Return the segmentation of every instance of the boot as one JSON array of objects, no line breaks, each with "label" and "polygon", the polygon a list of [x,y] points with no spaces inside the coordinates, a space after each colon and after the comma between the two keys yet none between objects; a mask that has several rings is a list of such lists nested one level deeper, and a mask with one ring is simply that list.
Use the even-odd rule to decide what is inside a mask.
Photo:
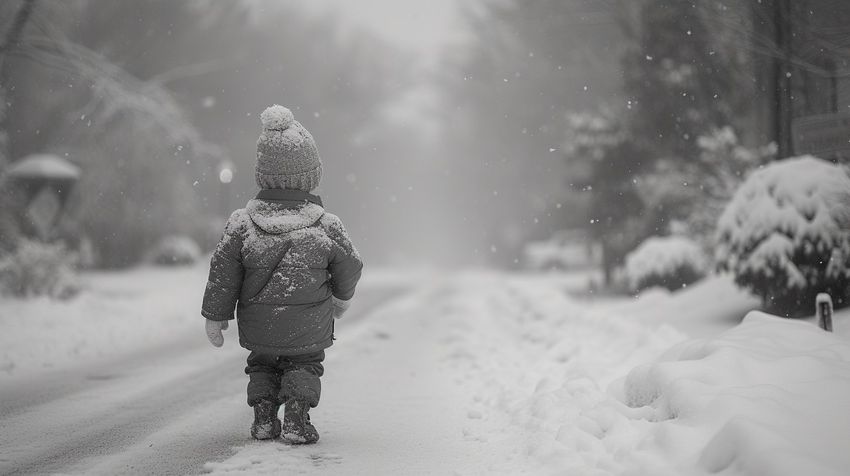
[{"label": "boot", "polygon": [[274,439],[280,436],[281,432],[281,422],[277,415],[280,405],[275,402],[267,400],[261,400],[253,406],[255,415],[254,421],[251,427],[251,433],[252,437],[258,440]]},{"label": "boot", "polygon": [[311,424],[308,412],[310,407],[308,403],[293,399],[291,399],[286,402],[284,414],[283,427],[283,437],[293,443],[298,444],[311,444],[319,441],[319,435],[315,427]]}]

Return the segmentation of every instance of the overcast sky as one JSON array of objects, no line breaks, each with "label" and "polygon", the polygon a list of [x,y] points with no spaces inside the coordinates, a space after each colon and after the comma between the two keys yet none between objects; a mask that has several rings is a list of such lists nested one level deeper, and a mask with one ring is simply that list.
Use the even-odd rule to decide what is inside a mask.
[{"label": "overcast sky", "polygon": [[335,12],[342,21],[356,27],[363,27],[371,30],[395,44],[430,56],[446,45],[464,39],[459,25],[458,10],[459,0],[436,0],[420,1],[398,0],[311,0],[303,5]]},{"label": "overcast sky", "polygon": [[241,0],[247,5],[251,6],[256,14],[262,16],[276,7],[295,8],[303,11],[324,14],[333,13],[343,27],[355,30],[366,30],[398,47],[406,49],[421,59],[421,64],[427,67],[435,65],[441,51],[445,46],[464,42],[467,33],[460,20],[460,5],[470,6],[483,0],[431,0],[425,1],[403,0],[313,0],[306,2],[291,0]]}]

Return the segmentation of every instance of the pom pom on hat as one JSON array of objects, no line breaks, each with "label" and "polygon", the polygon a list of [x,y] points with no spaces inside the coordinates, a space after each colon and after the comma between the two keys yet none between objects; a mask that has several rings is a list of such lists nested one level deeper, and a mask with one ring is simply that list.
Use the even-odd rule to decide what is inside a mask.
[{"label": "pom pom on hat", "polygon": [[262,124],[264,130],[284,130],[290,127],[295,120],[291,110],[283,106],[276,104],[267,108],[261,113],[260,117]]}]

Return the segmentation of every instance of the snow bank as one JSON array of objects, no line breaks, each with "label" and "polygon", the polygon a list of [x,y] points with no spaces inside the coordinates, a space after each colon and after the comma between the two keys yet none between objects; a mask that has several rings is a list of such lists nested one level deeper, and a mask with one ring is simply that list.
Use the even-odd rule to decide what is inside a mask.
[{"label": "snow bank", "polygon": [[620,439],[606,439],[605,435],[616,425],[629,426],[629,420],[616,412],[619,405],[605,391],[607,386],[637,365],[655,358],[672,345],[686,337],[668,326],[652,329],[637,322],[617,317],[603,318],[588,311],[587,305],[569,297],[559,285],[534,279],[477,273],[459,276],[452,286],[435,295],[429,315],[445,323],[448,335],[443,342],[446,358],[460,375],[456,380],[470,397],[458,403],[466,408],[468,420],[465,437],[483,440],[496,447],[505,441],[516,449],[501,453],[490,462],[498,474],[616,474],[625,470]]},{"label": "snow bank", "polygon": [[624,272],[630,287],[636,291],[654,285],[659,285],[668,289],[675,289],[691,283],[705,275],[708,264],[703,252],[698,244],[685,236],[668,236],[664,237],[650,237],[640,244],[635,250],[628,254],[625,261]]},{"label": "snow bank", "polygon": [[850,441],[850,340],[822,331],[808,323],[788,320],[753,311],[744,320],[742,324],[714,339],[688,341],[672,348],[656,361],[633,369],[614,393],[629,407],[623,414],[647,422],[645,435],[641,438],[641,451],[672,457],[674,468],[653,474],[699,474],[703,472],[733,474],[769,474],[775,476],[807,474],[840,475],[850,466],[850,454],[846,450]]},{"label": "snow bank", "polygon": [[740,323],[742,319],[749,311],[759,309],[761,304],[759,299],[735,285],[732,276],[728,274],[711,275],[687,288],[673,293],[657,288],[645,291],[633,298],[595,302],[589,312],[600,319],[606,319],[610,316],[617,316],[653,327],[664,325],[670,325],[692,337],[712,337]]},{"label": "snow bank", "polygon": [[[753,312],[741,324],[715,338],[691,340],[663,322],[700,321],[715,311],[733,313],[716,302],[734,294],[733,306],[740,309],[752,301],[733,287],[728,277],[710,279],[704,286],[678,295],[655,295],[656,300],[667,296],[669,301],[655,310],[665,314],[651,327],[634,318],[628,306],[640,307],[637,302],[620,305],[618,312],[592,309],[568,296],[556,284],[516,277],[479,274],[461,276],[427,300],[432,310],[422,315],[446,326],[445,355],[457,383],[470,397],[460,403],[468,413],[464,436],[499,447],[507,438],[518,447],[491,460],[490,473],[621,475],[695,475],[721,471],[730,474],[840,474],[850,461],[840,450],[850,442],[850,340],[824,332],[806,322],[786,320]],[[730,328],[741,318],[714,317]],[[682,298],[684,305],[673,305]]]},{"label": "snow bank", "polygon": [[56,301],[44,298],[27,300],[4,298],[0,304],[0,378],[22,374],[28,371],[60,368],[99,358],[118,355],[173,339],[193,331],[202,336],[202,319],[199,314],[200,302],[206,280],[207,262],[183,268],[164,268],[144,267],[129,271],[88,273],[81,275],[83,291],[72,300]]},{"label": "snow bank", "polygon": [[[208,257],[203,257],[194,265],[183,267],[162,267],[148,266],[126,271],[82,273],[78,280],[83,292],[72,299],[64,301],[45,299],[17,299],[5,296],[0,301],[0,378],[19,375],[31,371],[55,369],[84,363],[97,359],[119,355],[184,337],[188,333],[197,337],[198,343],[205,344],[200,306],[208,271]],[[428,272],[410,273],[371,268],[360,285],[360,289],[396,287],[402,289],[427,279]]]}]

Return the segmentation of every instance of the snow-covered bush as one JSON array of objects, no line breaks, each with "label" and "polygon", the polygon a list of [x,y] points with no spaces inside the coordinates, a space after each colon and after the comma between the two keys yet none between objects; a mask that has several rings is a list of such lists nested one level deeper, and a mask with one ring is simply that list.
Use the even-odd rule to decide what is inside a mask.
[{"label": "snow-covered bush", "polygon": [[201,254],[201,250],[195,241],[187,236],[175,235],[167,237],[160,241],[158,245],[153,248],[150,253],[150,261],[156,264],[163,265],[187,265],[195,263],[199,258]]},{"label": "snow-covered bush", "polygon": [[682,236],[667,236],[665,237],[650,237],[642,243],[634,250],[626,256],[625,263],[623,270],[625,279],[632,291],[638,291],[652,287],[662,287],[672,291],[681,288],[698,280],[705,276],[707,267],[707,261],[701,247],[689,238]]},{"label": "snow-covered bush", "polygon": [[15,249],[11,252],[0,256],[0,293],[23,297],[47,296],[58,299],[65,299],[75,296],[79,291],[79,287],[74,269],[76,261],[76,255],[68,252],[64,245],[46,243],[25,239],[20,241]]},{"label": "snow-covered bush", "polygon": [[522,247],[523,263],[528,269],[539,270],[553,270],[584,269],[599,265],[600,247],[595,243],[589,243],[585,233],[577,230],[563,230],[555,233],[546,240],[528,242]]},{"label": "snow-covered bush", "polygon": [[812,313],[817,292],[830,292],[837,306],[847,305],[847,291],[850,284],[850,176],[844,167],[810,156],[804,156],[775,162],[753,173],[737,191],[719,219],[717,230],[718,247],[716,256],[720,269],[733,272],[737,284],[760,296],[769,310],[787,316]]}]

